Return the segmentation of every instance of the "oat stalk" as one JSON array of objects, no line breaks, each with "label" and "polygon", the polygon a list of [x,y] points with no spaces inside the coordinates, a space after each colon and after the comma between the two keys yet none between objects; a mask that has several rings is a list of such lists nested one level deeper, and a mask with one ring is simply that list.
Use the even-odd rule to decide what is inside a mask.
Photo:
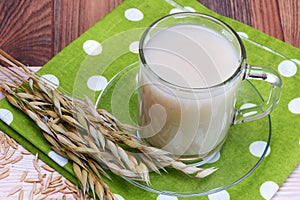
[{"label": "oat stalk", "polygon": [[[91,191],[94,197],[101,199],[115,199],[107,184],[103,180],[103,176],[110,178],[106,171],[108,169],[115,174],[126,178],[145,182],[150,185],[149,170],[158,173],[166,167],[171,167],[190,175],[200,178],[206,177],[215,171],[215,168],[211,168],[205,169],[187,165],[173,157],[170,153],[147,145],[128,132],[135,127],[120,123],[117,119],[104,109],[97,109],[87,97],[83,100],[73,98],[58,90],[55,87],[32,72],[25,66],[0,49],[0,59],[10,67],[6,67],[0,66],[0,72],[11,78],[10,83],[4,80],[0,80],[0,89],[6,96],[8,101],[14,106],[21,110],[33,120],[42,131],[43,136],[52,146],[53,150],[65,157],[69,158],[73,163],[74,172],[78,179],[84,193]],[[134,150],[135,152],[127,150],[126,149]],[[25,75],[28,79],[23,78]]]}]

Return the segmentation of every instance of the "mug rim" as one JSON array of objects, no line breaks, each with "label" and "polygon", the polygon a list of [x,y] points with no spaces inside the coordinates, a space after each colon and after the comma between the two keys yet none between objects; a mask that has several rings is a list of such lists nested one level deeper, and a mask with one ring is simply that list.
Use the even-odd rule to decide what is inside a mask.
[{"label": "mug rim", "polygon": [[[151,24],[149,25],[142,35],[142,36],[139,43],[139,57],[141,62],[143,66],[144,67],[150,71],[158,80],[175,89],[183,91],[201,91],[201,90],[217,88],[227,84],[235,79],[242,73],[242,69],[245,63],[246,57],[246,51],[243,43],[240,37],[234,29],[226,23],[221,20],[214,17],[210,15],[196,12],[181,12],[177,13],[169,14],[160,18],[156,20]],[[160,76],[154,71],[149,66],[146,60],[144,52],[145,42],[146,39],[148,34],[158,23],[163,21],[169,18],[178,16],[179,18],[180,14],[182,17],[182,15],[197,16],[214,22],[230,30],[232,35],[234,36],[238,43],[240,52],[239,62],[238,66],[234,72],[230,77],[223,81],[217,84],[211,86],[205,87],[187,87],[178,85],[170,82],[166,80]]]}]

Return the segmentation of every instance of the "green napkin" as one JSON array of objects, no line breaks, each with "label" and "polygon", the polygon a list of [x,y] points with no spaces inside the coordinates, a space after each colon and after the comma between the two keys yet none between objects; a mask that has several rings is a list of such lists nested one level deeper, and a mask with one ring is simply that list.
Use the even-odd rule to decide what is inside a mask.
[{"label": "green napkin", "polygon": [[[100,93],[115,74],[138,59],[137,48],[138,41],[145,28],[157,19],[172,12],[178,12],[182,9],[204,13],[214,16],[224,21],[234,28],[243,39],[247,52],[247,63],[272,67],[282,75],[283,85],[282,95],[279,106],[272,113],[272,141],[267,156],[259,167],[246,179],[235,186],[218,193],[207,196],[195,197],[190,199],[208,199],[212,200],[223,199],[269,199],[288,176],[299,162],[300,151],[299,144],[300,134],[297,127],[300,122],[300,109],[299,74],[297,70],[300,64],[300,50],[293,47],[243,24],[215,13],[206,8],[195,0],[155,0],[151,1],[125,0],[124,2],[68,46],[45,65],[38,73],[51,81],[57,84],[67,92],[79,98],[85,95],[96,101]],[[71,164],[64,158],[51,151],[50,145],[43,139],[37,126],[20,111],[12,107],[5,99],[0,102],[0,119],[8,125],[1,123],[0,128],[26,148],[34,153],[39,152],[40,158],[58,171],[67,178],[76,183]],[[232,127],[232,135],[226,142],[223,148],[229,151],[223,155],[221,150],[221,156],[227,156],[226,161],[238,160],[239,166],[244,166],[252,160],[259,160],[256,156],[260,154],[268,140],[268,136],[258,141],[250,139],[243,143],[245,147],[237,149],[235,137],[244,137],[240,134],[259,139],[260,132],[266,132],[259,127],[269,123],[268,117],[257,122],[257,126],[250,128],[252,124]],[[151,200],[176,199],[178,197],[171,197],[161,194],[152,193],[133,186],[119,177],[113,177],[112,181],[108,183],[113,191],[119,199],[147,199]],[[236,165],[226,165],[227,175],[220,180],[234,178]],[[179,188],[172,188],[176,180],[166,180],[159,184],[164,187],[175,191]],[[188,179],[182,188],[193,188],[201,187]],[[101,106],[111,109],[109,102],[101,102]],[[263,92],[268,90],[258,84],[257,88]],[[183,176],[171,171],[177,177]],[[218,165],[218,161],[216,161],[212,166]]]}]

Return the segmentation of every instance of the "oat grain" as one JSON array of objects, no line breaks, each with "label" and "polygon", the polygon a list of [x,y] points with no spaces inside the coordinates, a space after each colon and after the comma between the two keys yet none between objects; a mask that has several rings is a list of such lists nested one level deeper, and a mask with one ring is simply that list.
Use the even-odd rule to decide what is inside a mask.
[{"label": "oat grain", "polygon": [[8,193],[7,197],[8,197],[20,191],[22,188],[23,187],[19,186],[13,189],[13,190]]}]

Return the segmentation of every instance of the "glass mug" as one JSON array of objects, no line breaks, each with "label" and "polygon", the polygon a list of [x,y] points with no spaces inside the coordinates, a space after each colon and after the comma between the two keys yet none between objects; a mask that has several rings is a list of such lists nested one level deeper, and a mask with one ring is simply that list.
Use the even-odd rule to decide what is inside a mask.
[{"label": "glass mug", "polygon": [[[225,140],[231,125],[258,119],[268,115],[278,103],[281,91],[282,83],[279,75],[272,68],[252,66],[246,63],[246,54],[244,45],[236,32],[224,22],[210,16],[198,13],[183,12],[169,15],[156,21],[146,29],[140,41],[139,52],[138,92],[139,110],[139,137],[150,145],[167,151],[183,160],[197,160],[207,158],[220,149]],[[266,82],[272,86],[268,100],[254,107],[241,109],[235,108],[237,94],[241,81],[251,79],[260,80]]]}]

